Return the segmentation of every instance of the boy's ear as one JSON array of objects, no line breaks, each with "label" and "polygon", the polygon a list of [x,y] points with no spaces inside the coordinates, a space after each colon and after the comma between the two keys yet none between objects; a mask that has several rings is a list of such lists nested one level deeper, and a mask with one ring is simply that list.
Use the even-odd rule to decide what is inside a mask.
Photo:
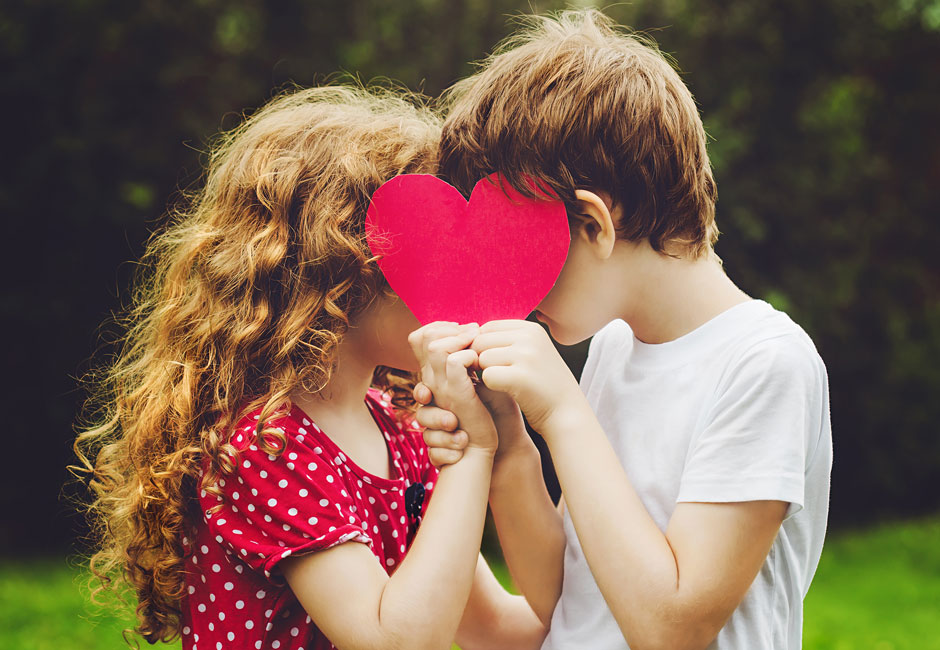
[{"label": "boy's ear", "polygon": [[595,254],[601,259],[606,259],[612,254],[616,238],[616,233],[609,205],[601,196],[591,191],[579,189],[575,191],[575,196],[578,202],[578,212],[575,216],[579,222],[577,235],[581,237],[594,248]]}]

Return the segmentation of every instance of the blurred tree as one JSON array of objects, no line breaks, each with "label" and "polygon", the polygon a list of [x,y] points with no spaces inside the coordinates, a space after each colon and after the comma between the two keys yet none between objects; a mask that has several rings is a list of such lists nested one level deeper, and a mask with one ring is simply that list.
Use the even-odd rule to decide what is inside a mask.
[{"label": "blurred tree", "polygon": [[[63,548],[69,537],[68,505],[57,501],[70,457],[71,422],[83,397],[74,380],[100,344],[99,361],[112,352],[108,328],[101,343],[95,328],[123,301],[142,245],[180,189],[198,181],[207,140],[290,82],[308,86],[344,69],[366,80],[385,75],[434,96],[463,74],[512,28],[507,15],[560,7],[562,2],[531,3],[520,0],[416,0],[410,3],[201,0],[186,4],[157,0],[130,3],[113,0],[12,0],[0,6],[0,100],[5,116],[0,203],[8,240],[2,300],[8,377],[3,394],[10,465],[0,490],[0,550]],[[720,188],[719,222],[725,232],[718,246],[731,275],[748,291],[786,309],[812,334],[829,366],[837,453],[832,516],[840,521],[940,507],[940,493],[930,483],[940,463],[940,399],[940,279],[937,266],[940,169],[940,0],[736,0],[638,0],[608,9],[618,21],[648,30],[682,65],[703,110]],[[583,348],[567,352],[574,366],[583,355]]]}]

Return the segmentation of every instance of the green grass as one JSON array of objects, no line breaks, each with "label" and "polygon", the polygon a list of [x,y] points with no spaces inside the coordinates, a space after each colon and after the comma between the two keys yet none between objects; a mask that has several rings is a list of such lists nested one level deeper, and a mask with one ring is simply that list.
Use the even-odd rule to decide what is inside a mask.
[{"label": "green grass", "polygon": [[[133,607],[103,609],[91,605],[88,598],[87,574],[63,559],[31,560],[24,562],[5,559],[0,562],[0,650],[115,650],[128,648],[122,637],[122,630],[133,625]],[[179,642],[163,648],[180,648]]]},{"label": "green grass", "polygon": [[886,525],[861,533],[836,535],[827,542],[814,582],[805,601],[804,648],[835,650],[940,650],[940,518],[935,517],[913,522]]},{"label": "green grass", "polygon": [[[804,648],[813,650],[940,650],[940,516],[918,521],[885,525],[870,530],[833,535],[828,542],[814,582],[805,603]],[[106,650],[126,648],[120,633],[133,620],[130,608],[105,611],[89,605],[82,572],[63,560],[33,560],[21,563],[8,560],[0,561],[0,650]],[[505,568],[493,562],[494,571],[504,584],[509,583]]]}]

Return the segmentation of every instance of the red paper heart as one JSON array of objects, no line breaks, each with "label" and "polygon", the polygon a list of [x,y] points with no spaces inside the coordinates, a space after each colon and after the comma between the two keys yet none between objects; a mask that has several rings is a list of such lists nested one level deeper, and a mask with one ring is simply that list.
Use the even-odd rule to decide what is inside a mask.
[{"label": "red paper heart", "polygon": [[570,241],[566,212],[562,201],[525,198],[495,174],[476,183],[468,203],[456,188],[432,175],[406,174],[390,179],[374,193],[366,218],[367,241],[390,285],[423,325],[438,320],[482,323],[495,319],[524,319],[551,290],[565,262]]}]

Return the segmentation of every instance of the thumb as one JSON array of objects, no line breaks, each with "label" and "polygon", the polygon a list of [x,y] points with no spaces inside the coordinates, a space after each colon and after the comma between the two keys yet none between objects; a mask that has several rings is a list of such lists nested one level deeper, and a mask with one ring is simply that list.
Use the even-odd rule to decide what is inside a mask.
[{"label": "thumb", "polygon": [[481,379],[486,387],[493,391],[504,392],[515,398],[516,378],[516,374],[511,366],[492,366],[483,370],[481,374]]},{"label": "thumb", "polygon": [[426,406],[431,403],[433,396],[429,387],[421,382],[417,382],[413,390],[413,396],[415,401],[420,404]]}]

